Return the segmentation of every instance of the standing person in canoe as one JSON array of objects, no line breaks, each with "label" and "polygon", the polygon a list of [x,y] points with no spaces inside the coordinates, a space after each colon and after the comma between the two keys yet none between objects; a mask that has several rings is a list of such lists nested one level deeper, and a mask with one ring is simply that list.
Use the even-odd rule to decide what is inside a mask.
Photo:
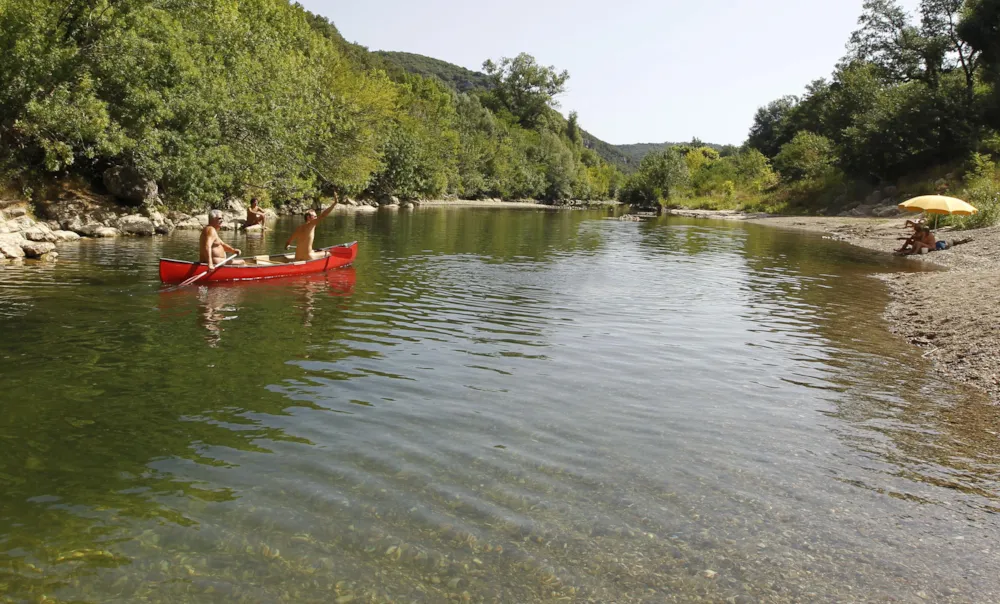
[{"label": "standing person in canoe", "polygon": [[339,198],[334,193],[334,200],[332,204],[317,216],[316,211],[311,209],[305,213],[306,222],[298,227],[291,235],[286,243],[286,249],[290,248],[294,241],[296,245],[295,261],[303,261],[321,258],[328,254],[325,252],[313,252],[313,246],[315,234],[315,230],[319,223],[332,212],[334,208],[339,202]]},{"label": "standing person in canoe", "polygon": [[[225,260],[227,252],[240,255],[241,251],[225,243],[218,234],[223,222],[223,213],[216,209],[210,211],[208,216],[209,224],[202,230],[200,241],[200,263],[207,264],[210,271],[215,269],[216,265]],[[238,265],[245,263],[238,259],[229,264]]]}]

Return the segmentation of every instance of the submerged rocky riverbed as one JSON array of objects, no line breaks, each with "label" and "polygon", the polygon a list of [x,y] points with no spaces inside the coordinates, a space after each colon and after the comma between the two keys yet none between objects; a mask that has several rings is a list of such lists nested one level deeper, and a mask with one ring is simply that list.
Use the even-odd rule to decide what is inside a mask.
[{"label": "submerged rocky riverbed", "polygon": [[[0,458],[0,592],[11,601],[676,602],[926,601],[979,602],[999,601],[997,439],[983,419],[994,408],[974,390],[936,378],[930,362],[888,331],[881,315],[890,295],[873,276],[922,269],[919,265],[812,235],[743,223],[668,218],[619,222],[611,211],[426,207],[417,212],[341,213],[321,225],[317,244],[360,241],[356,267],[307,278],[162,291],[156,277],[156,258],[193,255],[198,231],[175,231],[171,236],[88,239],[61,246],[59,260],[0,267],[0,362],[2,366],[0,440],[8,454]],[[266,233],[226,232],[223,237],[254,255],[279,250],[296,219],[278,219]]]}]

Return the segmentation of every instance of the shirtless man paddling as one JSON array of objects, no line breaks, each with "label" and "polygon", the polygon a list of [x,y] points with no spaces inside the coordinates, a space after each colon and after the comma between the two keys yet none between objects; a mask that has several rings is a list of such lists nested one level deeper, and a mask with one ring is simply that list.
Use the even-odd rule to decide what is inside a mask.
[{"label": "shirtless man paddling", "polygon": [[331,213],[339,201],[338,197],[334,194],[334,200],[332,204],[317,216],[316,212],[310,209],[305,215],[306,222],[298,227],[291,235],[286,243],[286,250],[295,242],[297,247],[296,248],[295,261],[302,261],[316,259],[326,256],[328,252],[313,252],[313,246],[316,226]]},{"label": "shirtless man paddling", "polygon": [[[218,230],[222,226],[223,216],[221,210],[211,210],[209,214],[209,224],[202,230],[200,241],[200,262],[208,265],[208,270],[214,270],[217,264],[225,260],[227,252],[239,255],[241,251],[228,245],[219,237]],[[231,264],[242,264],[243,260],[234,260]]]}]

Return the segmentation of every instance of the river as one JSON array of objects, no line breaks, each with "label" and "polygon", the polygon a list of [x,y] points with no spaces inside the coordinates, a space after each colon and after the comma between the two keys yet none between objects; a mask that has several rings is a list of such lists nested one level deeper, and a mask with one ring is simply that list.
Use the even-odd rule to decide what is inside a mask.
[{"label": "river", "polygon": [[[192,256],[197,233],[142,239],[92,240],[62,247],[58,262],[0,268],[0,599],[16,602],[687,602],[1000,601],[1000,439],[986,398],[937,380],[919,350],[889,334],[881,316],[888,295],[874,275],[904,267],[893,259],[811,235],[742,224],[667,218],[638,223],[607,220],[604,212],[426,208],[414,212],[332,216],[319,230],[317,244],[360,241],[356,267],[316,277],[163,291],[157,280],[156,258]],[[287,219],[264,236],[224,235],[249,254],[278,251],[297,219]]]}]

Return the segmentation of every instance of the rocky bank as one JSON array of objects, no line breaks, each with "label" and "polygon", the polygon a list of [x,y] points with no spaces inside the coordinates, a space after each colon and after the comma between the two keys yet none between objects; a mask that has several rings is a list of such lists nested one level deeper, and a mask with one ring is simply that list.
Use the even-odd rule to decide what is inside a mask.
[{"label": "rocky bank", "polygon": [[[0,198],[0,262],[19,261],[25,258],[48,260],[58,257],[57,244],[76,241],[83,237],[93,238],[166,235],[177,229],[201,230],[207,223],[207,212],[191,213],[166,209],[160,199],[156,183],[126,169],[113,167],[104,173],[104,186],[109,195],[98,194],[87,188],[75,188],[68,184],[46,195],[47,200],[32,205],[22,200]],[[497,199],[470,201],[457,199],[425,202],[403,200],[387,196],[376,200],[345,199],[335,208],[337,213],[362,213],[383,210],[409,210],[423,206],[549,207],[532,201],[506,202]],[[243,229],[247,209],[241,200],[232,199],[221,208],[224,214],[223,231]],[[268,220],[276,219],[279,215],[300,215],[309,209],[321,209],[321,204],[299,203],[284,204],[275,209],[264,209]],[[618,203],[569,201],[557,207],[592,207]]]},{"label": "rocky bank", "polygon": [[[156,184],[126,170],[112,169],[105,173],[104,184],[110,194],[104,195],[66,185],[47,195],[47,200],[32,204],[20,199],[0,199],[0,262],[19,261],[26,258],[48,260],[58,257],[57,244],[76,241],[83,237],[94,238],[166,235],[177,229],[201,230],[208,222],[207,212],[191,213],[166,209],[160,200]],[[395,208],[414,208],[414,202],[402,202],[393,198],[380,203],[346,200],[337,207],[338,212],[374,212],[381,206]],[[224,217],[223,230],[243,229],[247,210],[242,201],[233,199],[227,202],[222,209]],[[301,214],[311,207],[304,204],[292,204],[279,207],[279,211],[264,209],[268,220],[276,219],[279,213]]]},{"label": "rocky bank", "polygon": [[[201,229],[207,222],[207,214],[193,215],[175,211],[165,211],[154,205],[135,207],[124,206],[110,199],[87,195],[69,194],[60,199],[31,206],[24,201],[0,199],[0,261],[20,260],[26,258],[47,260],[57,257],[56,244],[76,241],[83,237],[99,238],[125,236],[151,236],[159,234],[169,234],[176,229]],[[226,211],[224,229],[242,228],[245,212],[240,202],[232,202]]]}]

